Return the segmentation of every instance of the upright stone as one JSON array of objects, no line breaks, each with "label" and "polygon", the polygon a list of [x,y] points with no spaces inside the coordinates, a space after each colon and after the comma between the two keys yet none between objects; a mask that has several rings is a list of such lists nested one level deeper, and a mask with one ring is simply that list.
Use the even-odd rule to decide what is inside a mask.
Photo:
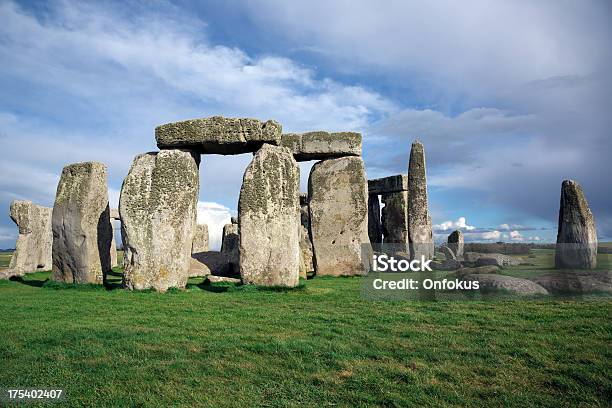
[{"label": "upright stone", "polygon": [[301,220],[300,233],[300,277],[306,279],[309,274],[314,274],[315,272],[313,257],[313,248],[309,230],[310,230],[310,216],[308,200],[308,193],[300,193],[300,216]]},{"label": "upright stone", "polygon": [[575,268],[592,269],[597,267],[597,248],[598,244],[594,219],[581,187],[577,182],[570,180],[565,180],[562,184],[560,204],[557,241],[555,259],[556,268]]},{"label": "upright stone", "polygon": [[448,246],[453,252],[455,254],[456,258],[460,260],[463,259],[464,247],[464,237],[463,233],[459,230],[455,230],[449,235],[447,240]]},{"label": "upright stone", "polygon": [[401,191],[390,193],[382,194],[381,199],[385,205],[382,210],[382,231],[384,236],[383,240],[385,244],[401,244],[403,250],[408,251],[408,191]]},{"label": "upright stone", "polygon": [[299,230],[300,222],[299,199],[299,168],[289,149],[266,144],[257,151],[245,172],[239,198],[240,273],[245,284],[255,284],[265,286],[280,286],[293,287],[299,284]]},{"label": "upright stone", "polygon": [[112,230],[111,232],[112,236],[111,234],[112,239],[111,240],[110,252],[111,268],[113,267],[117,267],[118,265],[118,259],[117,246],[115,236],[116,229],[115,226],[115,221],[112,217],[110,220]]},{"label": "upright stone", "polygon": [[14,200],[10,206],[10,217],[18,225],[19,233],[15,250],[11,258],[9,269],[11,276],[22,275],[28,272],[33,272],[38,269],[43,270],[48,270],[52,268],[52,244],[51,215],[52,209],[35,205],[31,201],[21,200]]},{"label": "upright stone", "polygon": [[118,267],[118,257],[116,239],[116,221],[120,221],[119,210],[115,208],[116,209],[110,208],[110,214],[112,230],[112,239],[110,252],[111,260],[111,267]]},{"label": "upright stone", "polygon": [[410,155],[408,177],[408,230],[410,249],[410,254],[413,259],[420,259],[422,255],[427,259],[432,259],[434,251],[432,227],[431,220],[428,209],[428,200],[426,178],[426,171],[424,146],[419,141],[415,141],[412,145]]},{"label": "upright stone", "polygon": [[104,164],[96,162],[75,163],[64,168],[58,186],[52,217],[53,243],[53,280],[69,283],[103,283],[105,275],[111,268],[110,249],[112,238],[112,231],[108,201],[107,169]]},{"label": "upright stone", "polygon": [[378,194],[370,194],[368,197],[368,234],[370,242],[374,244],[377,243],[382,243],[382,233],[381,216],[380,203]]},{"label": "upright stone", "polygon": [[224,224],[223,230],[221,252],[229,252],[238,251],[239,247],[238,223],[232,223],[230,224]]},{"label": "upright stone", "polygon": [[121,189],[120,204],[119,208],[122,222],[122,235],[124,251],[124,286],[130,289],[145,289],[152,288],[163,292],[172,287],[185,287],[189,273],[193,236],[196,224],[196,209],[199,190],[199,155],[186,150],[163,150],[157,153],[147,153],[136,156]]},{"label": "upright stone", "polygon": [[360,275],[365,273],[361,258],[361,244],[369,245],[368,232],[368,200],[367,181],[363,161],[358,157],[345,157],[326,160],[316,163],[312,168],[309,179],[309,198],[311,230],[311,236],[314,250],[316,274],[320,276],[329,275],[337,276],[344,275]]},{"label": "upright stone", "polygon": [[195,230],[192,243],[192,253],[197,253],[209,251],[209,237],[208,226],[205,224],[197,224]]}]

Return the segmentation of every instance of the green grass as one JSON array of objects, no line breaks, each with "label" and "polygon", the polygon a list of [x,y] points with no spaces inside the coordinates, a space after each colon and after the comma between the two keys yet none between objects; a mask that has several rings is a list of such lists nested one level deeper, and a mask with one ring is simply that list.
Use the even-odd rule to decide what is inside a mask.
[{"label": "green grass", "polygon": [[[361,298],[361,278],[319,278],[307,281],[299,290],[273,291],[231,285],[203,286],[200,279],[191,279],[187,290],[164,293],[108,290],[101,287],[56,285],[46,282],[49,273],[28,274],[20,281],[0,281],[0,387],[58,387],[67,391],[66,406],[209,406],[213,407],[288,406],[519,406],[609,406],[612,399],[612,299],[605,297],[584,297],[579,300],[563,299],[421,302],[373,302]],[[120,269],[115,269],[114,284],[120,280]]]}]

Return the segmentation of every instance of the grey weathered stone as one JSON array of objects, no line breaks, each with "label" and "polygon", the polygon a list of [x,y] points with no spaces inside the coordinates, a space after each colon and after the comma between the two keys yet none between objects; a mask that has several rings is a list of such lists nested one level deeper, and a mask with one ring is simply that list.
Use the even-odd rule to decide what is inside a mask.
[{"label": "grey weathered stone", "polygon": [[239,201],[240,273],[244,283],[266,286],[280,286],[293,287],[299,284],[299,229],[300,221],[299,198],[299,168],[288,148],[265,144],[254,156],[244,174]]},{"label": "grey weathered stone", "polygon": [[[117,267],[118,265],[118,258],[116,241],[115,236],[115,221],[116,219],[111,216],[110,219],[112,230],[110,251],[111,267]],[[112,211],[111,209],[111,213],[112,215]]]},{"label": "grey weathered stone", "polygon": [[428,208],[428,199],[426,177],[426,168],[424,147],[419,141],[415,141],[412,145],[410,155],[408,177],[408,228],[410,248],[410,254],[413,259],[419,259],[422,255],[427,259],[433,258],[434,248],[432,226]]},{"label": "grey weathered stone", "polygon": [[233,217],[233,215],[230,219],[231,224],[236,224],[237,226],[238,222],[238,218],[237,217]]},{"label": "grey weathered stone", "polygon": [[310,227],[310,216],[308,200],[307,194],[301,193],[300,196],[300,219],[301,225],[305,227],[308,231]]},{"label": "grey weathered stone", "polygon": [[409,251],[408,246],[408,191],[399,191],[401,192],[386,193],[381,195],[381,199],[383,204],[381,220],[383,236],[383,241],[386,245],[390,243],[399,244],[406,248],[405,251]]},{"label": "grey weathered stone", "polygon": [[326,275],[338,276],[343,275],[360,275],[365,273],[364,267],[361,260],[361,244],[369,245],[367,220],[368,216],[368,206],[367,181],[363,161],[358,157],[346,157],[342,158],[325,160],[317,163],[312,167],[309,179],[309,198],[311,229],[311,236],[314,250],[316,274],[321,276]]},{"label": "grey weathered stone", "polygon": [[209,251],[209,237],[208,226],[205,224],[197,224],[194,231],[192,243],[192,253],[196,253]]},{"label": "grey weathered stone", "polygon": [[434,270],[440,270],[447,271],[456,270],[460,268],[461,268],[461,263],[454,259],[445,259],[445,260],[441,262],[439,261],[435,261],[435,260],[430,263],[430,267]]},{"label": "grey weathered stone", "polygon": [[513,257],[508,255],[493,253],[487,253],[465,252],[464,255],[464,262],[467,264],[472,264],[475,266],[496,265],[501,267],[514,266],[518,265],[522,262],[522,258]]},{"label": "grey weathered stone", "polygon": [[457,260],[457,257],[452,249],[448,246],[443,245],[443,246],[440,247],[440,251],[444,256],[446,260]]},{"label": "grey weathered stone", "polygon": [[110,221],[110,211],[108,203],[107,169],[104,164],[95,162],[75,163],[64,168],[57,189],[52,218],[53,242],[53,280],[69,283],[103,283],[106,274],[111,268],[110,250],[112,239],[112,227]]},{"label": "grey weathered stone", "polygon": [[368,233],[369,239],[372,244],[378,244],[382,243],[383,239],[382,240],[383,231],[381,223],[381,216],[380,203],[379,196],[375,194],[370,194],[368,198]]},{"label": "grey weathered stone", "polygon": [[37,270],[48,270],[52,268],[52,234],[51,223],[52,209],[36,205],[30,201],[22,200],[14,200],[10,206],[10,217],[18,225],[19,233],[15,250],[13,253],[6,276],[13,276],[22,275],[28,272],[33,272]]},{"label": "grey weathered stone", "polygon": [[289,148],[297,161],[301,161],[318,160],[348,156],[361,156],[362,152],[362,141],[361,134],[352,132],[343,132],[331,133],[323,131],[316,131],[300,134],[291,133],[289,134],[283,134],[281,140],[281,146]]},{"label": "grey weathered stone", "polygon": [[549,292],[557,294],[582,294],[600,292],[612,292],[612,272],[608,271],[567,270],[562,271],[557,271],[529,279],[549,290]]},{"label": "grey weathered stone", "polygon": [[224,225],[223,230],[221,252],[237,252],[239,248],[239,242],[238,225],[233,223]]},{"label": "grey weathered stone", "polygon": [[459,260],[463,258],[464,248],[464,237],[463,233],[459,230],[455,230],[449,235],[447,240],[448,246],[453,252]]},{"label": "grey weathered stone", "polygon": [[116,220],[120,220],[120,216],[119,211],[120,210],[116,209],[111,208],[110,211],[110,218]]},{"label": "grey weathered stone", "polygon": [[232,283],[237,284],[241,283],[241,280],[236,278],[227,277],[223,276],[209,275],[207,278],[210,283],[222,283],[220,282],[228,283]]},{"label": "grey weathered stone", "polygon": [[305,279],[310,275],[314,274],[315,270],[313,260],[313,248],[311,240],[309,235],[309,231],[303,226],[305,225],[300,225],[300,261],[299,276],[304,279]]},{"label": "grey weathered stone", "polygon": [[239,154],[257,151],[264,143],[279,145],[281,137],[282,129],[280,123],[270,120],[263,123],[259,120],[246,118],[226,118],[219,116],[189,120],[161,125],[155,129],[157,144],[160,149],[169,149],[184,148],[194,150],[200,153],[211,154]]},{"label": "grey weathered stone", "polygon": [[462,268],[456,271],[457,276],[471,275],[480,274],[492,274],[499,273],[500,269],[498,266],[490,265],[489,266],[469,267]]},{"label": "grey weathered stone", "polygon": [[592,269],[597,267],[597,237],[594,219],[581,187],[577,182],[570,180],[565,180],[562,184],[559,215],[557,242],[555,257],[555,268],[577,268]]},{"label": "grey weathered stone", "polygon": [[372,180],[368,180],[368,188],[369,194],[382,194],[398,192],[404,191],[408,191],[408,176],[400,174]]},{"label": "grey weathered stone", "polygon": [[199,155],[189,151],[179,150],[163,150],[157,153],[147,153],[136,156],[129,172],[123,183],[120,199],[120,212],[122,223],[122,235],[124,250],[124,286],[129,289],[145,289],[152,288],[163,292],[172,287],[181,288],[185,286],[189,274],[193,236],[196,224],[196,210],[199,188]]},{"label": "grey weathered stone", "polygon": [[527,279],[519,278],[496,274],[477,274],[473,275],[466,275],[462,278],[467,281],[479,281],[480,292],[487,292],[503,290],[519,296],[540,295],[548,294],[548,291],[540,285]]},{"label": "grey weathered stone", "polygon": [[235,275],[237,271],[233,266],[234,258],[237,257],[237,253],[213,251],[207,251],[205,252],[193,253],[190,260],[189,273],[189,277],[198,277],[211,275],[219,275],[226,276]]}]

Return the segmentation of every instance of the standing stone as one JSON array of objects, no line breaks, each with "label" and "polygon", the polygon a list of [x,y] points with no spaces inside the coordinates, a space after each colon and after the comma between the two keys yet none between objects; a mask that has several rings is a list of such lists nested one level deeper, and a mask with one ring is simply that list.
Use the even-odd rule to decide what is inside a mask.
[{"label": "standing stone", "polygon": [[33,272],[38,269],[43,270],[48,270],[52,268],[52,244],[51,215],[52,209],[35,205],[31,201],[21,200],[14,200],[10,206],[10,217],[17,224],[19,231],[19,235],[16,244],[16,248],[11,258],[9,266],[9,276],[22,275],[28,272]]},{"label": "standing stone", "polygon": [[299,230],[300,222],[299,199],[299,168],[288,148],[264,144],[262,148],[256,152],[244,175],[239,200],[240,273],[244,283],[266,286],[280,286],[293,287],[299,284]]},{"label": "standing stone", "polygon": [[110,210],[110,214],[112,230],[112,234],[111,253],[110,252],[111,260],[111,265],[113,268],[118,266],[118,259],[116,239],[116,221],[120,221],[119,210],[111,208]]},{"label": "standing stone", "polygon": [[376,194],[370,194],[368,197],[368,234],[370,242],[374,244],[377,243],[382,243],[382,234],[383,236],[381,221],[381,214],[379,196]]},{"label": "standing stone", "polygon": [[382,210],[382,229],[384,237],[383,240],[385,244],[401,244],[403,250],[408,251],[408,191],[401,191],[392,193],[382,194],[382,201],[385,205]]},{"label": "standing stone", "polygon": [[314,250],[316,274],[321,276],[360,275],[365,273],[361,258],[361,244],[369,245],[368,232],[368,200],[367,181],[363,161],[358,157],[344,157],[335,159],[324,160],[315,164],[312,168],[309,179],[309,198],[311,229],[311,236]]},{"label": "standing stone", "polygon": [[205,224],[197,224],[195,230],[192,243],[192,253],[197,253],[209,251],[209,237],[208,226]]},{"label": "standing stone", "polygon": [[121,189],[120,204],[119,208],[122,222],[122,237],[124,249],[124,286],[131,290],[152,288],[161,291],[174,287],[180,288],[185,287],[189,273],[193,236],[196,224],[196,209],[199,190],[199,155],[186,150],[163,150],[157,153],[147,153],[136,156]]},{"label": "standing stone", "polygon": [[560,204],[557,241],[555,259],[556,268],[572,268],[595,269],[597,264],[597,237],[594,219],[581,187],[577,182],[570,180],[565,180],[562,184]]},{"label": "standing stone", "polygon": [[308,193],[300,193],[300,216],[301,220],[300,233],[300,277],[306,279],[309,274],[314,274],[315,272],[313,257],[313,250],[312,241],[310,235],[310,214],[308,200]]},{"label": "standing stone", "polygon": [[105,275],[111,268],[110,249],[112,238],[112,231],[108,201],[107,169],[104,164],[96,162],[75,163],[64,168],[58,186],[52,217],[53,243],[53,280],[69,283],[103,283]]},{"label": "standing stone", "polygon": [[115,221],[112,217],[110,220],[112,231],[112,237],[111,241],[110,252],[111,268],[119,266],[118,265],[118,258],[116,241],[115,236],[116,229],[115,226]]},{"label": "standing stone", "polygon": [[453,252],[457,258],[457,259],[461,260],[463,258],[464,248],[464,237],[463,233],[459,230],[455,230],[449,235],[447,240],[448,246]]},{"label": "standing stone", "polygon": [[239,247],[238,223],[232,223],[230,224],[224,224],[223,230],[221,252],[229,252],[238,251]]},{"label": "standing stone", "polygon": [[419,141],[415,141],[412,145],[410,155],[408,177],[408,228],[410,248],[410,254],[413,259],[420,259],[421,255],[428,259],[432,259],[434,251],[432,227],[431,220],[428,210],[428,202],[426,178],[426,172],[424,146]]}]

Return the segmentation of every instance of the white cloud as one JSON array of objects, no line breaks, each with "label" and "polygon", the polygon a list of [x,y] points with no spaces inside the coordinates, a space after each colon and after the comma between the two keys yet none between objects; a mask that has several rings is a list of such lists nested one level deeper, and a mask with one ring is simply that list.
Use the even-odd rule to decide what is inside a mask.
[{"label": "white cloud", "polygon": [[492,231],[486,232],[481,233],[481,238],[484,240],[499,240],[499,239],[501,236],[501,232],[496,230]]},{"label": "white cloud", "polygon": [[199,201],[197,205],[197,220],[198,224],[207,224],[209,233],[209,246],[211,250],[220,250],[221,247],[223,226],[231,222],[231,214],[230,209],[220,204],[213,202],[205,202]]},{"label": "white cloud", "polygon": [[466,225],[466,217],[459,217],[455,222],[449,220],[433,226],[434,231],[447,231],[453,229],[458,229],[466,231],[470,231],[475,229],[475,227],[470,225]]},{"label": "white cloud", "polygon": [[524,240],[524,238],[520,232],[516,230],[512,230],[514,231],[510,231],[509,235],[511,240],[516,241],[520,241]]}]

